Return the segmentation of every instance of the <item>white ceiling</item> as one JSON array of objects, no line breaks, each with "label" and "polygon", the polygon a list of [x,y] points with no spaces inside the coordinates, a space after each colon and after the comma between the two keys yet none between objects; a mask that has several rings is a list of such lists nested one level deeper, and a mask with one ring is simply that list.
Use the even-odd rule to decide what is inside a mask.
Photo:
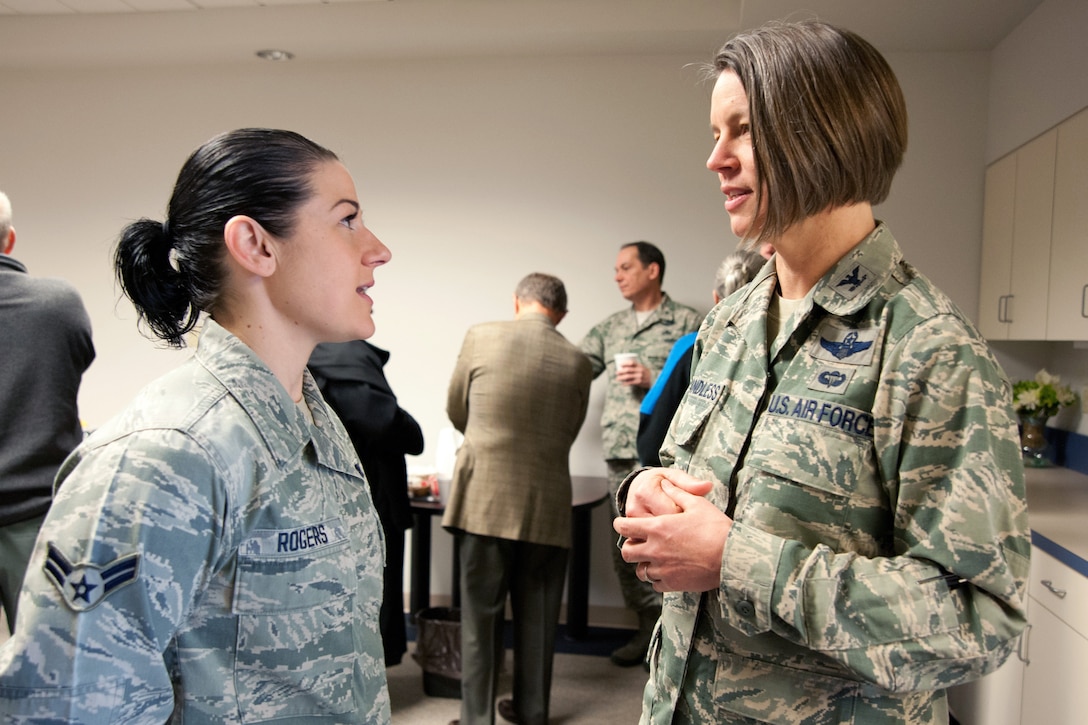
[{"label": "white ceiling", "polygon": [[681,53],[702,60],[734,32],[777,18],[816,16],[859,32],[884,51],[990,50],[1040,4],[1041,0],[0,0],[0,68],[25,68],[192,63],[256,62],[254,51],[275,47],[293,52],[297,62],[379,58],[428,58],[522,54]]}]

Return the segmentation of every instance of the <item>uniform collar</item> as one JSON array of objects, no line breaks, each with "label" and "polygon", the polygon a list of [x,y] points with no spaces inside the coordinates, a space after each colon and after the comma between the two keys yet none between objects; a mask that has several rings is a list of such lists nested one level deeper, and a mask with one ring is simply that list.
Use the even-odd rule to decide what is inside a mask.
[{"label": "uniform collar", "polygon": [[902,253],[896,241],[883,222],[878,222],[875,229],[837,262],[817,284],[812,293],[813,303],[838,316],[847,316],[864,308],[884,285],[903,259]]},{"label": "uniform collar", "polygon": [[[658,321],[656,320],[671,322],[675,321],[675,305],[667,293],[663,291],[661,302],[651,311],[642,326],[646,326],[652,321]],[[637,316],[639,313],[634,308],[633,303],[630,308],[632,314]]]},{"label": "uniform collar", "polygon": [[2,253],[0,253],[0,269],[16,271],[17,272],[27,273],[27,267],[13,257]]},{"label": "uniform collar", "polygon": [[318,461],[324,465],[348,473],[356,473],[356,466],[336,444],[338,424],[332,421],[317,386],[308,370],[304,371],[303,396],[314,417],[314,426],[326,433],[315,437],[308,421],[286,390],[263,361],[238,338],[209,318],[204,323],[197,348],[196,360],[219,381],[250,418],[270,453],[281,467],[298,456],[305,446],[312,443]]},{"label": "uniform collar", "polygon": [[[847,316],[864,308],[884,285],[902,260],[902,253],[896,241],[883,222],[878,222],[875,229],[837,262],[832,267],[807,295],[813,306],[818,306],[835,316]],[[763,267],[741,294],[743,298],[733,305],[731,316],[733,324],[750,330],[753,336],[763,335],[765,330],[765,315],[777,285],[777,274],[773,263]]]}]

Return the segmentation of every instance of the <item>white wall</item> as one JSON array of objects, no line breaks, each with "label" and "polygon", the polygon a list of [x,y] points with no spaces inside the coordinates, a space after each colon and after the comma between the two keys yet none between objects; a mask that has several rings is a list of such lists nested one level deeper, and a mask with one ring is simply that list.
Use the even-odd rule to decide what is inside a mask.
[{"label": "white wall", "polygon": [[908,149],[888,201],[876,210],[877,216],[888,221],[907,258],[942,290],[973,320],[977,314],[983,195],[984,136],[979,130],[985,127],[987,60],[986,53],[931,53],[887,54],[906,96],[909,121]]},{"label": "white wall", "polygon": [[987,137],[987,163],[994,161],[1073,115],[1088,104],[1088,43],[1084,37],[1088,29],[1088,3],[1083,0],[1044,0],[1039,7],[1008,35],[992,52]]},{"label": "white wall", "polygon": [[[92,314],[98,357],[85,379],[80,408],[89,426],[97,426],[121,407],[142,384],[177,364],[188,352],[162,351],[136,333],[132,308],[117,298],[108,257],[120,227],[141,215],[160,218],[178,169],[189,151],[218,131],[246,124],[296,129],[338,152],[355,177],[368,223],[393,251],[393,262],[377,273],[375,343],[393,351],[387,374],[404,407],[420,420],[430,447],[415,463],[433,461],[433,444],[445,423],[445,389],[465,328],[478,321],[511,316],[512,286],[529,270],[555,273],[567,282],[572,311],[559,330],[577,341],[596,321],[624,305],[611,279],[618,245],[639,238],[657,242],[667,255],[666,290],[681,301],[707,310],[714,265],[734,246],[714,176],[702,166],[710,146],[706,88],[689,65],[702,57],[517,58],[330,65],[307,64],[0,72],[0,136],[5,139],[0,185],[13,198],[19,241],[15,254],[36,274],[66,277],[79,287]],[[972,316],[976,310],[989,61],[985,53],[889,54],[905,90],[910,114],[910,147],[890,200],[879,209],[912,260]],[[602,507],[595,512],[590,602],[597,607],[621,606],[606,550],[614,541]],[[572,452],[572,470],[580,474],[603,474],[597,427],[603,381],[598,380],[588,422]],[[448,593],[448,571],[436,560],[435,594]],[[444,532],[437,533],[435,550],[442,550]]]},{"label": "white wall", "polygon": [[[993,50],[991,64],[987,143],[987,164],[1003,156],[1088,106],[1088,44],[1083,37],[1088,30],[1088,3],[1083,0],[1046,0]],[[1084,400],[1088,396],[1088,349],[1079,349],[1068,343],[997,342],[993,346],[1011,379],[1031,378],[1041,366],[1060,376],[1083,394],[1080,412],[1069,408],[1050,422],[1057,427],[1088,435],[1088,417]],[[1088,252],[1081,259],[1069,260],[1070,264],[1088,265]]]}]

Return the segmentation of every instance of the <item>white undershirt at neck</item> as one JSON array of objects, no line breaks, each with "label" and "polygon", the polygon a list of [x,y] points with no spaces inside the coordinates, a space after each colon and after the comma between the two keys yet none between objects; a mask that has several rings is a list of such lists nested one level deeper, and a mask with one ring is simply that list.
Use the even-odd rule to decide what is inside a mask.
[{"label": "white undershirt at neck", "polygon": [[767,339],[770,343],[776,340],[784,322],[788,320],[805,299],[786,299],[777,293],[775,293],[769,306],[767,318]]}]

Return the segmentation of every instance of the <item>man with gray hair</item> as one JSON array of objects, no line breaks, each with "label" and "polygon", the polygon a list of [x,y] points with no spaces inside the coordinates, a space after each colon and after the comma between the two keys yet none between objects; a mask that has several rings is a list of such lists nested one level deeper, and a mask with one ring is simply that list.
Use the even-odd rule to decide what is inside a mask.
[{"label": "man with gray hair", "polygon": [[25,266],[11,256],[16,237],[9,197],[0,191],[0,348],[3,352],[3,363],[0,367],[0,596],[10,632],[14,629],[18,597],[22,582],[42,521],[52,501],[53,480],[61,463],[83,438],[77,407],[77,396],[82,376],[95,357],[89,318],[77,291],[64,280],[30,277]]},{"label": "man with gray hair", "polygon": [[448,389],[447,413],[454,426],[465,435],[455,464],[449,500],[441,523],[456,536],[459,547],[462,636],[462,725],[493,724],[506,600],[510,595],[514,630],[514,699],[498,702],[503,718],[524,725],[547,725],[554,647],[571,537],[571,483],[568,455],[587,412],[592,373],[590,361],[555,329],[568,310],[564,284],[553,276],[535,273],[520,281],[513,297],[515,320],[478,324],[467,331]]}]

